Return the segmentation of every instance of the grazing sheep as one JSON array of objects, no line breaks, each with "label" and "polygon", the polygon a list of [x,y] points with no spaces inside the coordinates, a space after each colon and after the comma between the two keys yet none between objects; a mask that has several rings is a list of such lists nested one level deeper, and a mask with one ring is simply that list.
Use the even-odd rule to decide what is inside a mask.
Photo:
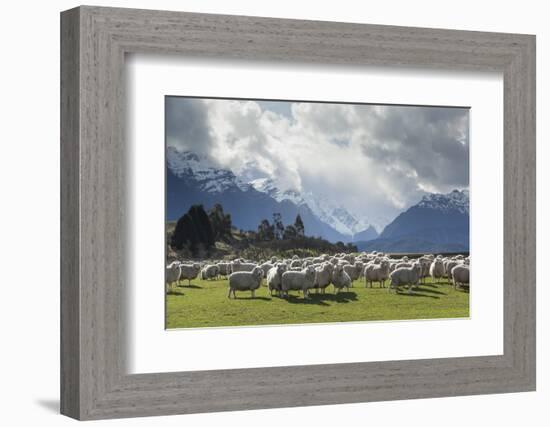
[{"label": "grazing sheep", "polygon": [[281,286],[283,295],[288,297],[288,290],[302,290],[303,292],[304,298],[308,298],[309,289],[313,288],[314,284],[315,274],[315,269],[311,266],[309,266],[300,271],[287,271],[282,274]]},{"label": "grazing sheep", "polygon": [[351,280],[348,274],[344,271],[344,267],[341,265],[336,265],[333,272],[332,276],[331,281],[335,289],[335,293],[339,293],[341,289],[346,288],[348,291],[351,286]]},{"label": "grazing sheep", "polygon": [[324,294],[327,287],[330,285],[331,281],[333,268],[334,268],[332,264],[328,262],[326,262],[315,268],[314,288]]},{"label": "grazing sheep", "polygon": [[218,275],[219,269],[217,265],[216,264],[213,264],[209,265],[205,265],[201,271],[200,273],[202,281],[203,280],[212,279],[216,279]]},{"label": "grazing sheep", "polygon": [[165,277],[167,289],[173,286],[174,282],[175,283],[177,284],[180,279],[181,275],[181,266],[179,261],[174,261],[166,267],[166,270]]},{"label": "grazing sheep", "polygon": [[249,272],[253,270],[257,265],[253,263],[248,263],[241,260],[236,260],[232,262],[232,272],[246,271]]},{"label": "grazing sheep", "polygon": [[363,277],[364,265],[363,261],[357,260],[354,265],[355,265],[357,270],[356,275],[357,273],[357,279]]},{"label": "grazing sheep", "polygon": [[451,272],[454,267],[460,264],[462,264],[462,261],[455,259],[451,259],[444,262],[444,272],[448,282],[450,284],[452,280]]},{"label": "grazing sheep", "polygon": [[283,263],[279,263],[273,267],[268,271],[267,276],[267,286],[270,293],[272,295],[274,290],[280,295],[282,290],[281,285],[281,281],[282,275],[287,269],[287,265]]},{"label": "grazing sheep", "polygon": [[435,279],[443,278],[445,276],[445,272],[443,260],[438,256],[432,263],[431,263],[429,272],[432,279],[435,283]]},{"label": "grazing sheep", "polygon": [[264,279],[266,277],[270,269],[274,267],[274,264],[273,264],[269,262],[265,262],[261,264],[260,267],[262,270],[264,275]]},{"label": "grazing sheep", "polygon": [[353,287],[353,281],[358,279],[360,274],[355,264],[347,264],[343,265],[344,270],[348,275],[351,279],[352,283],[351,287]]},{"label": "grazing sheep", "polygon": [[228,298],[231,298],[231,293],[236,300],[236,291],[245,291],[250,290],[252,298],[255,298],[255,290],[259,288],[263,277],[263,271],[260,267],[256,267],[251,271],[240,271],[232,273],[229,277],[229,285]]},{"label": "grazing sheep", "polygon": [[431,263],[431,259],[426,256],[421,256],[423,257],[418,258],[418,262],[420,262],[421,266],[421,274],[420,278],[421,282],[422,282],[426,281],[424,279],[429,276],[429,272]]},{"label": "grazing sheep", "polygon": [[232,271],[231,267],[232,267],[231,263],[223,262],[221,262],[217,264],[218,268],[218,271],[219,275],[223,276],[227,276],[232,273]]},{"label": "grazing sheep", "polygon": [[390,274],[390,285],[388,291],[393,288],[394,289],[402,285],[409,285],[408,293],[412,293],[412,286],[417,286],[420,278],[421,266],[419,262],[415,262],[411,267],[402,267],[395,270]]},{"label": "grazing sheep", "polygon": [[467,265],[457,265],[451,270],[451,274],[455,290],[459,286],[469,285],[469,274],[470,270]]},{"label": "grazing sheep", "polygon": [[369,283],[372,289],[372,281],[378,281],[381,288],[386,286],[384,284],[385,280],[389,278],[390,270],[390,264],[388,260],[383,260],[380,265],[372,264],[367,265],[364,270],[365,282],[365,288]]},{"label": "grazing sheep", "polygon": [[180,280],[188,280],[188,285],[190,286],[191,284],[191,280],[195,279],[198,275],[201,269],[200,264],[196,263],[192,263],[194,264],[182,264],[180,265],[181,271]]}]

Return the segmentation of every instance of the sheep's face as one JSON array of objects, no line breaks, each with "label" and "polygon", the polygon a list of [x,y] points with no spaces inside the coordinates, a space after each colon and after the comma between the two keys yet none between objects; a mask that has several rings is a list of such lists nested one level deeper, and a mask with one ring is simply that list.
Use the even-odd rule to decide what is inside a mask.
[{"label": "sheep's face", "polygon": [[252,274],[258,277],[263,278],[263,271],[260,267],[256,267],[252,270]]}]

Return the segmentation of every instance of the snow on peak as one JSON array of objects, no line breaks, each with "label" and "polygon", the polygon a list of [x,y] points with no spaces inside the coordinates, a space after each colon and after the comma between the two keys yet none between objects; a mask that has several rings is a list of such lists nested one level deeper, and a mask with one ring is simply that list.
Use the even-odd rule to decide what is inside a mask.
[{"label": "snow on peak", "polygon": [[192,177],[201,187],[204,190],[211,193],[220,193],[232,188],[236,187],[243,191],[249,190],[250,185],[241,181],[229,170],[219,168],[210,161],[207,156],[197,154],[190,151],[181,151],[172,146],[168,146],[166,154],[167,165],[173,174],[179,177]]},{"label": "snow on peak", "polygon": [[249,182],[256,190],[267,194],[271,197],[280,202],[284,200],[288,200],[297,205],[307,205],[312,212],[323,222],[329,225],[340,233],[351,236],[368,228],[369,224],[366,220],[360,220],[350,213],[343,207],[330,202],[327,198],[315,195],[311,192],[305,192],[301,193],[296,190],[291,189],[283,191],[279,189],[273,179],[269,178],[260,178]]},{"label": "snow on peak", "polygon": [[358,218],[343,207],[334,203],[325,197],[308,192],[300,192],[294,189],[281,190],[272,178],[259,178],[246,182],[238,178],[232,171],[218,167],[206,156],[189,151],[181,151],[174,147],[168,146],[166,155],[168,167],[175,176],[192,179],[198,184],[200,188],[211,193],[221,193],[228,190],[237,188],[242,191],[247,191],[252,188],[268,195],[279,202],[286,200],[298,206],[306,205],[318,219],[329,225],[337,231],[345,235],[351,236],[367,229],[371,223],[364,218]]},{"label": "snow on peak", "polygon": [[469,190],[463,190],[461,191],[456,189],[447,194],[443,194],[435,193],[424,196],[417,206],[430,208],[445,211],[456,210],[460,212],[469,214]]}]

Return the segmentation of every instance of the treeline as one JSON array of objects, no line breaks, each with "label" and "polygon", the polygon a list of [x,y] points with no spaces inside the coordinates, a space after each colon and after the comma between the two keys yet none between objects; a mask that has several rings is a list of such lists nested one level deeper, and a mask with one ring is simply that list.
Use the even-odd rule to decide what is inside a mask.
[{"label": "treeline", "polygon": [[262,220],[258,227],[257,236],[258,241],[289,240],[299,238],[303,238],[305,235],[305,230],[303,222],[300,215],[298,214],[293,225],[288,225],[285,227],[282,221],[282,215],[279,213],[273,213],[273,221],[271,225],[267,219]]},{"label": "treeline", "polygon": [[[332,243],[319,237],[309,237],[305,235],[305,228],[301,216],[297,215],[293,224],[283,225],[281,213],[274,213],[271,224],[266,218],[262,220],[258,226],[257,231],[248,231],[238,230],[232,226],[231,215],[224,212],[221,204],[216,204],[207,212],[202,205],[193,205],[177,222],[170,238],[170,245],[172,249],[180,252],[185,257],[201,258],[225,255],[232,256],[241,256],[252,259],[270,256],[294,255],[305,256],[312,254],[346,252],[357,252],[357,247],[351,244],[346,244],[342,242]],[[216,242],[224,242],[230,247],[232,252],[227,254],[220,254],[216,252]]]}]

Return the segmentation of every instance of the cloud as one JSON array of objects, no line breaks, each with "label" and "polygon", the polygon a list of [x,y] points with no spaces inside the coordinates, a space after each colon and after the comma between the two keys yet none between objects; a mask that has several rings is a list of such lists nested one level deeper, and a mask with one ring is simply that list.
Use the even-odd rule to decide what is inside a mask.
[{"label": "cloud", "polygon": [[204,154],[209,154],[211,150],[212,141],[209,128],[207,107],[203,101],[198,99],[177,97],[165,97],[165,127],[167,144],[175,147],[181,150],[189,150]]},{"label": "cloud", "polygon": [[283,189],[294,189],[321,195],[343,206],[355,215],[366,219],[380,228],[391,220],[403,209],[415,203],[427,192],[447,192],[455,188],[466,188],[469,184],[469,110],[461,108],[389,106],[315,103],[299,103],[177,98],[167,98],[167,139],[169,145],[209,155],[216,162],[248,180],[269,176]]}]

